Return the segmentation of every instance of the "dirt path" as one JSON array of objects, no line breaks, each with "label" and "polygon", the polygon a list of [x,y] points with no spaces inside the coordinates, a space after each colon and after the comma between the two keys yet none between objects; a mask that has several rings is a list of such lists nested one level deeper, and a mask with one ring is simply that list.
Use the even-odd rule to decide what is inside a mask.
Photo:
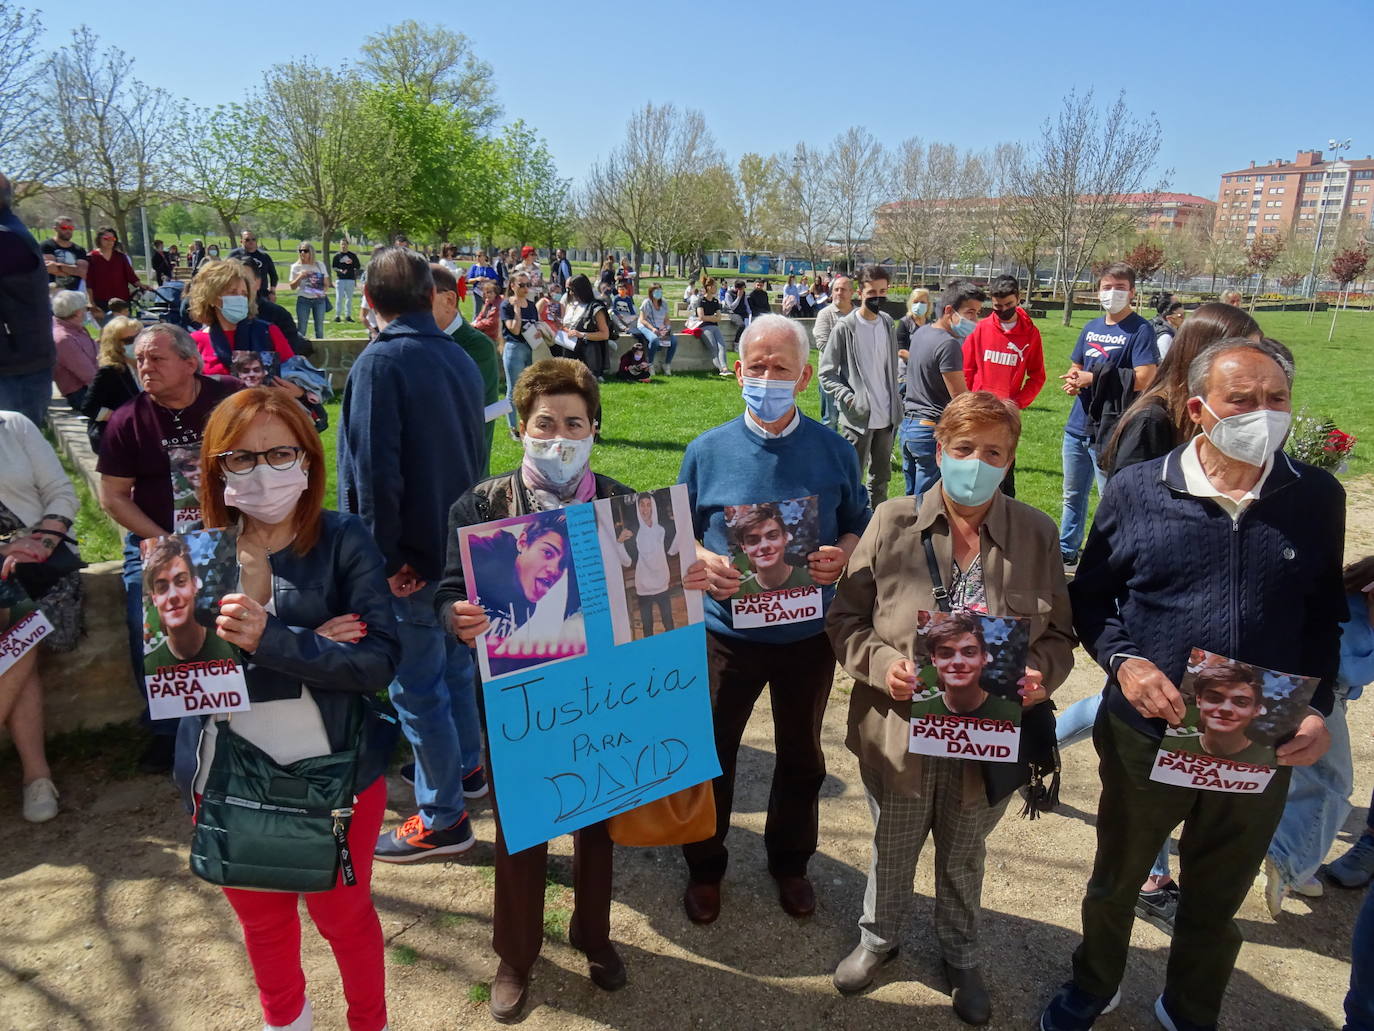
[{"label": "dirt path", "polygon": [[[930,929],[931,859],[922,858],[903,952],[868,995],[842,999],[829,984],[830,971],[855,942],[871,827],[852,756],[842,746],[847,678],[840,678],[824,725],[830,772],[822,794],[820,851],[811,868],[820,900],[816,916],[799,924],[778,909],[763,862],[762,829],[771,765],[771,730],[762,706],[745,739],[723,917],[708,929],[692,926],[680,910],[683,866],[675,849],[621,850],[617,858],[613,932],[631,969],[630,987],[612,996],[591,987],[578,954],[551,940],[535,970],[529,1029],[770,1028],[956,1028]],[[256,996],[233,916],[221,896],[187,872],[187,828],[171,788],[156,777],[109,781],[106,761],[99,757],[60,771],[65,813],[36,829],[19,820],[16,792],[5,789],[0,810],[0,1031],[256,1031],[261,1025]],[[1009,814],[991,837],[982,934],[996,1011],[993,1028],[1026,1028],[1066,972],[1078,936],[1078,909],[1092,856],[1096,784],[1092,751],[1083,744],[1068,751],[1060,812],[1032,824]],[[373,886],[388,942],[389,1000],[394,1031],[492,1026],[475,987],[490,977],[491,819],[484,807],[474,822],[481,845],[460,862],[378,869]],[[1329,888],[1324,899],[1288,901],[1281,921],[1271,922],[1255,889],[1238,916],[1246,939],[1228,997],[1222,1026],[1277,1031],[1339,1028],[1348,972],[1349,940],[1362,893]],[[1120,1010],[1098,1022],[1103,1031],[1157,1027],[1149,1008],[1162,983],[1169,939],[1138,922]],[[345,1028],[333,957],[310,926],[305,927],[305,965],[320,1029]],[[1355,810],[1333,854],[1341,853],[1362,824],[1374,776],[1374,704],[1350,709],[1356,764]],[[1374,552],[1374,480],[1350,485],[1349,556]],[[571,872],[567,838],[555,843],[548,911],[555,934],[565,928]],[[1059,696],[1066,703],[1098,689],[1101,678],[1080,652],[1078,668]],[[393,778],[392,800],[404,807],[408,789]]]}]

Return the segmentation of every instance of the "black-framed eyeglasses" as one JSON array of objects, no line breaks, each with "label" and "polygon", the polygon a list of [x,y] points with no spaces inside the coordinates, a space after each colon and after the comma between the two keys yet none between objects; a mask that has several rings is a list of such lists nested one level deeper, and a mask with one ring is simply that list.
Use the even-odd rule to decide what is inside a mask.
[{"label": "black-framed eyeglasses", "polygon": [[285,471],[295,467],[305,449],[299,446],[278,446],[265,451],[235,450],[222,453],[216,456],[225,471],[235,475],[248,475],[258,464],[260,459],[265,461],[274,470]]}]

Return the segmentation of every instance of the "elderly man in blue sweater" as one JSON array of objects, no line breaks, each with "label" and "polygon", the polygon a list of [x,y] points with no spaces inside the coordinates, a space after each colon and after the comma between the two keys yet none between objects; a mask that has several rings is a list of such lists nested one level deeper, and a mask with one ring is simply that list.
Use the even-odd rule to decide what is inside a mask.
[{"label": "elderly man in blue sweater", "polygon": [[394,246],[378,254],[369,265],[364,290],[381,332],[350,369],[343,399],[338,449],[339,506],[364,518],[383,554],[402,643],[402,659],[389,692],[416,758],[414,785],[418,812],[395,830],[381,833],[375,853],[379,861],[398,862],[465,851],[475,843],[463,799],[485,793],[473,667],[468,651],[439,626],[432,602],[447,554],[447,513],[454,501],[485,474],[483,379],[473,359],[437,327],[432,312],[434,283],[428,262],[413,251]]},{"label": "elderly man in blue sweater", "polygon": [[[1284,808],[1291,766],[1309,765],[1321,757],[1330,741],[1323,717],[1332,710],[1341,624],[1347,614],[1341,574],[1344,533],[1344,491],[1329,473],[1293,460],[1280,450],[1290,427],[1292,365],[1270,344],[1235,338],[1211,344],[1190,365],[1188,411],[1200,434],[1161,459],[1132,466],[1110,479],[1070,592],[1079,639],[1110,675],[1094,732],[1102,787],[1097,824],[1098,850],[1083,906],[1083,941],[1073,956],[1073,979],[1053,998],[1040,1019],[1042,1031],[1082,1031],[1116,1004],[1127,957],[1137,890],[1162,842],[1182,822],[1180,898],[1163,993],[1154,1002],[1155,1017],[1167,1031],[1214,1029],[1242,938],[1234,918],[1252,883]],[[1277,747],[1279,767],[1263,792],[1247,794],[1159,783],[1149,776],[1165,728],[1182,724],[1186,708],[1178,687],[1193,646],[1274,671],[1319,678],[1312,708],[1293,737]]]},{"label": "elderly man in blue sweater", "polygon": [[[815,893],[805,873],[818,841],[818,794],[826,772],[819,731],[834,675],[835,659],[825,632],[825,608],[870,515],[854,447],[799,411],[795,399],[810,384],[809,339],[795,320],[769,313],[755,317],[741,337],[736,371],[747,410],[739,417],[707,432],[688,445],[679,476],[691,496],[698,557],[706,563],[712,589],[706,603],[708,657],[716,742],[722,773],[714,783],[717,828],[714,837],[683,848],[691,877],[683,901],[688,917],[696,923],[712,923],[720,912],[720,885],[729,859],[724,841],[730,825],[737,755],[746,724],[765,685],[769,687],[774,721],[776,758],[764,835],[769,871],[778,883],[780,905],[790,916],[807,917],[815,910]],[[736,627],[729,599],[740,593],[742,570],[731,562],[727,508],[813,497],[818,497],[819,546],[806,556],[807,569],[822,594],[813,618],[764,626]]]}]

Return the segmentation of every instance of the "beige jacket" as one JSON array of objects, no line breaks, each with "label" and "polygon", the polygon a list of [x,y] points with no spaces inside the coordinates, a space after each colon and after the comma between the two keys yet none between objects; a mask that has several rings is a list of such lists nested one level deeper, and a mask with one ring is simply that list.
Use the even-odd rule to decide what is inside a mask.
[{"label": "beige jacket", "polygon": [[[917,650],[917,612],[937,610],[921,534],[929,526],[937,559],[947,582],[953,559],[942,490],[927,491],[918,510],[916,499],[907,496],[882,503],[876,510],[840,582],[827,616],[827,631],[838,660],[856,681],[850,700],[846,744],[863,764],[881,773],[888,788],[902,794],[916,795],[922,757],[909,752],[909,702],[894,702],[884,685],[889,666],[900,658],[914,658]],[[1030,618],[1029,666],[1043,672],[1045,687],[1052,691],[1065,680],[1073,665],[1074,638],[1069,598],[1055,524],[1042,512],[997,493],[982,525],[980,550],[989,614]],[[982,796],[980,762],[966,762],[967,789],[963,796],[971,802]]]}]

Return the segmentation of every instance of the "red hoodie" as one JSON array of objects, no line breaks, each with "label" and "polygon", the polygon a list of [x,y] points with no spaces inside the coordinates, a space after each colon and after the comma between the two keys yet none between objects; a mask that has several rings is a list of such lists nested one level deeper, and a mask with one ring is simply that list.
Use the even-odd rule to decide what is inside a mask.
[{"label": "red hoodie", "polygon": [[1009,333],[1003,330],[998,316],[994,313],[981,320],[963,343],[963,359],[965,380],[969,389],[989,391],[1004,399],[1011,399],[1023,410],[1035,400],[1046,380],[1041,338],[1038,330],[1024,310],[1018,307],[1016,322]]}]

